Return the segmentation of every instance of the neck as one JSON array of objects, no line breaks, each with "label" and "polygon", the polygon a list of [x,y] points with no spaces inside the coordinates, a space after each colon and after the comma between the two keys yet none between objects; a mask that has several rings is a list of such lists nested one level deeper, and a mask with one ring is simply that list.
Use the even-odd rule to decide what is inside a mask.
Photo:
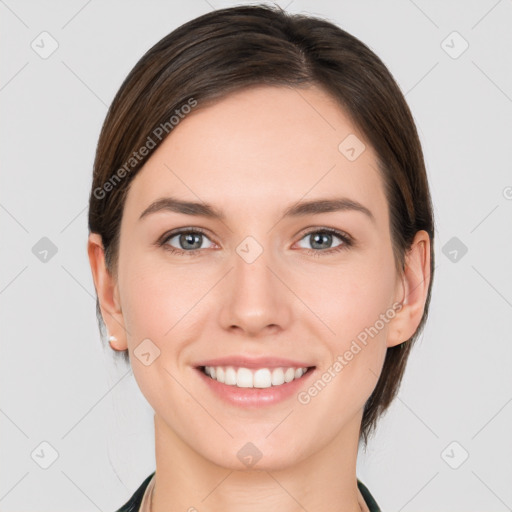
[{"label": "neck", "polygon": [[283,467],[263,469],[249,468],[244,470],[222,467],[205,458],[182,440],[162,419],[154,414],[156,463],[155,484],[150,512],[167,512],[171,510],[210,512],[221,510],[225,512],[238,512],[278,510],[282,512],[295,512],[307,510],[322,510],[326,512],[358,512],[368,510],[357,487],[356,466],[360,423],[361,417],[355,417],[337,437],[325,445],[322,450],[305,459]]}]

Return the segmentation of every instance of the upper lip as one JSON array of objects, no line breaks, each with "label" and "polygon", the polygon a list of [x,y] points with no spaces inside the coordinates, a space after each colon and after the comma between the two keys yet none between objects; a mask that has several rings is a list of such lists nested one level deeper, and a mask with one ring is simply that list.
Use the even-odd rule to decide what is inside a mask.
[{"label": "upper lip", "polygon": [[272,357],[266,357],[250,358],[237,355],[220,358],[205,360],[195,365],[197,368],[206,366],[213,367],[221,366],[222,367],[232,366],[236,367],[253,368],[276,368],[283,367],[287,368],[291,367],[298,368],[308,368],[314,366],[311,364],[306,362],[284,358]]}]

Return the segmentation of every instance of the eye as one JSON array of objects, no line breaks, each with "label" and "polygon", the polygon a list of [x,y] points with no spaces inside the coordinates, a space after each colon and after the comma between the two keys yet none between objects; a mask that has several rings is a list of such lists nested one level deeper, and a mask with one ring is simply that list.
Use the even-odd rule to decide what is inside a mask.
[{"label": "eye", "polygon": [[[348,234],[329,228],[324,228],[318,229],[309,232],[300,240],[305,240],[309,239],[309,243],[313,249],[306,248],[308,253],[318,256],[322,254],[330,254],[347,249],[353,245],[352,239]],[[332,246],[333,238],[338,238],[341,242],[336,245]]]},{"label": "eye", "polygon": [[[299,243],[300,247],[305,248],[307,253],[314,256],[327,255],[348,249],[354,243],[352,237],[346,233],[330,228],[322,228],[310,231],[304,235]],[[191,256],[198,256],[202,249],[212,248],[215,244],[205,235],[207,234],[198,228],[188,228],[173,231],[165,234],[157,244],[173,254]],[[302,246],[302,240],[308,239],[312,249]],[[203,244],[205,240],[209,241],[211,245],[205,247]],[[340,241],[336,245],[332,246],[333,242],[336,238]]]},{"label": "eye", "polygon": [[204,241],[209,239],[204,232],[196,228],[192,229],[184,229],[166,234],[159,243],[159,244],[172,253],[181,254],[195,254],[201,249],[209,248],[202,245]]}]

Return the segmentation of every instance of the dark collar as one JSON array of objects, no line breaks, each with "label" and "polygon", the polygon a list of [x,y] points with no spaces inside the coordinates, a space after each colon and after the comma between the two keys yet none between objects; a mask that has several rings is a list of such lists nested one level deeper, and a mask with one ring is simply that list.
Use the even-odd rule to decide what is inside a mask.
[{"label": "dark collar", "polygon": [[[145,490],[149,484],[149,483],[155,472],[154,472],[147,477],[125,505],[115,512],[138,512],[140,507]],[[357,482],[358,487],[370,511],[371,512],[382,512],[375,500],[366,486],[358,479]]]}]

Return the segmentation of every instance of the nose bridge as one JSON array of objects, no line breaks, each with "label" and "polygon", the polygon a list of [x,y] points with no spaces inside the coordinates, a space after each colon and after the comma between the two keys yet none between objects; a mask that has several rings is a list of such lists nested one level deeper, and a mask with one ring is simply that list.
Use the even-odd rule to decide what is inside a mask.
[{"label": "nose bridge", "polygon": [[291,316],[289,305],[290,297],[286,294],[286,289],[273,272],[280,273],[270,247],[266,247],[252,236],[247,236],[235,249],[232,256],[232,263],[233,269],[230,273],[228,289],[221,313],[221,321],[224,327],[232,329],[236,326],[248,334],[255,335],[259,332],[269,328],[276,329],[277,327],[284,328],[287,324]]}]

